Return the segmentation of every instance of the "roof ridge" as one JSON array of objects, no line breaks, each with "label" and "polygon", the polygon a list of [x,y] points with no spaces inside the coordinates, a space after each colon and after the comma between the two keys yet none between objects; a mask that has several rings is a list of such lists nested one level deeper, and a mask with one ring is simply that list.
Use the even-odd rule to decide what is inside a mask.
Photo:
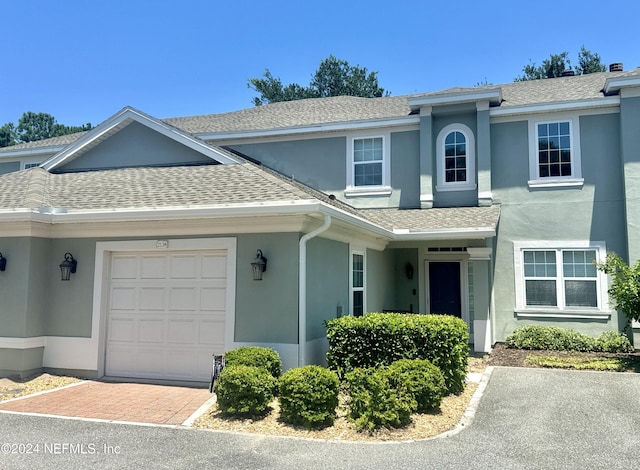
[{"label": "roof ridge", "polygon": [[49,172],[39,167],[34,167],[23,171],[27,172],[26,187],[27,185],[24,195],[24,207],[29,208],[38,208],[46,205],[48,193]]}]

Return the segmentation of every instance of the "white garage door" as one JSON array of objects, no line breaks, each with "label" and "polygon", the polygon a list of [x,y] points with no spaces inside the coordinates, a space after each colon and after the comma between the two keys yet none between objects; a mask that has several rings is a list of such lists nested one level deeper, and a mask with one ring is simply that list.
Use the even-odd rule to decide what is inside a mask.
[{"label": "white garage door", "polygon": [[113,253],[111,259],[109,302],[107,309],[106,358],[105,375],[112,376],[202,381],[209,381],[212,353],[220,354],[224,351],[227,277],[227,250],[202,252],[124,253]]}]

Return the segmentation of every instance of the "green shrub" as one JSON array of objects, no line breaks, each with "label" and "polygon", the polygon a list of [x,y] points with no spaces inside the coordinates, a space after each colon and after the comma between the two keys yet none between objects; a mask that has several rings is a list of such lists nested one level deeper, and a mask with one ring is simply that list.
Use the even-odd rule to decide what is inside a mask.
[{"label": "green shrub", "polygon": [[225,367],[238,365],[242,365],[260,367],[266,369],[274,378],[278,378],[281,373],[281,360],[278,353],[274,350],[269,348],[254,346],[243,346],[227,352],[225,356]]},{"label": "green shrub", "polygon": [[448,393],[459,393],[464,389],[469,350],[467,324],[460,319],[452,316],[384,313],[371,313],[361,317],[346,316],[326,322],[329,345],[327,360],[329,367],[337,371],[341,377],[355,368],[370,368],[390,364],[400,359],[428,359],[442,371]]},{"label": "green shrub", "polygon": [[302,367],[291,369],[282,375],[279,382],[280,391],[279,398],[282,418],[286,423],[308,427],[320,427],[333,424],[336,416],[336,408],[338,404],[339,381],[336,373],[328,369],[314,365],[310,365]]},{"label": "green shrub", "polygon": [[613,353],[622,353],[633,352],[634,348],[626,336],[616,331],[604,331],[596,340],[597,348],[599,351]]},{"label": "green shrub", "polygon": [[389,374],[384,368],[372,369],[355,368],[345,376],[348,391],[350,398],[350,407],[348,418],[355,423],[358,429],[371,431],[381,426],[399,428],[407,425],[410,421],[411,413],[417,409],[417,405],[412,396],[402,394],[389,382]]},{"label": "green shrub", "polygon": [[224,368],[214,388],[219,409],[226,413],[237,415],[259,416],[265,412],[269,404],[273,400],[277,385],[277,381],[265,368],[242,365],[236,365]]},{"label": "green shrub", "polygon": [[603,332],[597,339],[570,329],[565,329],[549,326],[528,325],[517,329],[505,339],[508,347],[521,349],[540,350],[574,351],[581,352],[629,352],[634,350],[626,336],[614,331]]},{"label": "green shrub", "polygon": [[395,362],[386,368],[391,386],[398,390],[400,394],[411,395],[416,402],[416,412],[423,413],[439,408],[446,389],[444,379],[440,369],[427,360],[413,359],[415,360],[404,359]]}]

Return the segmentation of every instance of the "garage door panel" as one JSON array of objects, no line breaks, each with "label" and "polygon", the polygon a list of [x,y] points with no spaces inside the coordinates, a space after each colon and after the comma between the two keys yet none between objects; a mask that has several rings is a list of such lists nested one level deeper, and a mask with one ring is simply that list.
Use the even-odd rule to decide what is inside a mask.
[{"label": "garage door panel", "polygon": [[224,311],[226,308],[226,289],[222,288],[201,288],[200,293],[200,311]]},{"label": "garage door panel", "polygon": [[111,317],[109,322],[108,329],[108,340],[116,342],[130,342],[134,340],[135,336],[135,320],[128,318],[115,318]]},{"label": "garage door panel", "polygon": [[170,266],[170,279],[198,279],[198,273],[199,257],[196,255],[175,255],[171,257]]},{"label": "garage door panel", "polygon": [[167,277],[166,270],[167,260],[165,256],[142,256],[140,259],[140,279],[164,279]]},{"label": "garage door panel", "polygon": [[132,287],[113,287],[111,293],[110,299],[111,309],[114,310],[128,310],[132,311],[136,309],[136,289]]},{"label": "garage door panel", "polygon": [[166,287],[141,287],[139,290],[139,309],[143,311],[147,310],[160,311],[164,311],[166,306]]},{"label": "garage door panel", "polygon": [[227,250],[208,251],[123,254],[112,253],[109,304],[107,312],[106,361],[106,374],[115,376],[206,381],[210,376],[212,355],[224,352],[227,299]]},{"label": "garage door panel", "polygon": [[224,320],[216,321],[201,320],[199,323],[198,334],[198,343],[201,345],[208,345],[212,346],[224,344]]},{"label": "garage door panel", "polygon": [[206,279],[226,279],[227,275],[226,268],[226,257],[219,255],[215,255],[211,256],[203,256],[202,259],[201,278]]},{"label": "garage door panel", "polygon": [[140,319],[137,323],[137,341],[140,343],[156,343],[163,344],[165,340],[166,323],[164,320],[152,319]]},{"label": "garage door panel", "polygon": [[136,267],[137,261],[137,257],[133,256],[122,255],[112,256],[111,278],[115,280],[120,279],[135,279],[137,270]]},{"label": "garage door panel", "polygon": [[183,320],[169,320],[167,342],[174,344],[195,344],[197,337],[196,333],[197,323],[194,319],[185,319]]},{"label": "garage door panel", "polygon": [[181,287],[171,287],[169,290],[169,310],[174,311],[196,311],[197,293],[197,288]]}]

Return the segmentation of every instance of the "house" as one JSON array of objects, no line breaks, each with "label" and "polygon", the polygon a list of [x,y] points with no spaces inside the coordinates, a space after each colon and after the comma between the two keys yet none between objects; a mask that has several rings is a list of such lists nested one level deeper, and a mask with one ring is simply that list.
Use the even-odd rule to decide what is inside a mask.
[{"label": "house", "polygon": [[573,328],[592,335],[625,328],[625,317],[611,308],[607,296],[607,278],[592,265],[614,251],[632,263],[640,257],[640,73],[639,69],[373,99],[338,97],[278,103],[223,114],[158,119],[128,106],[88,132],[0,149],[0,250],[7,266],[0,273],[0,373],[25,375],[40,369],[85,375],[192,380],[208,380],[212,356],[241,345],[265,345],[279,350],[285,367],[323,362],[327,347],[324,320],[375,311],[451,313],[468,324],[473,349],[486,352],[520,325],[541,324]]}]

